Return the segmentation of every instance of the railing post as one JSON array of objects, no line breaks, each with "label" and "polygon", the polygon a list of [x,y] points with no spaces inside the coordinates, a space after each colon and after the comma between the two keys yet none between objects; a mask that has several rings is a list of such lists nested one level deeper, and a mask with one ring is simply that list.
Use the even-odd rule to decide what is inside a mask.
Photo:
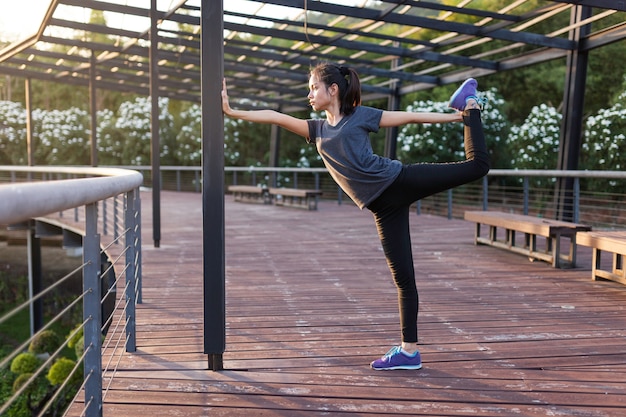
[{"label": "railing post", "polygon": [[529,211],[529,194],[530,196],[529,187],[529,181],[528,177],[524,177],[523,180],[523,213],[524,215],[528,215]]},{"label": "railing post", "polygon": [[106,236],[108,235],[108,225],[107,223],[108,219],[107,200],[105,199],[103,200],[102,201],[102,234]]},{"label": "railing post", "polygon": [[453,190],[451,189],[449,189],[447,193],[447,203],[448,207],[447,208],[448,214],[448,218],[449,220],[452,219],[452,208]]},{"label": "railing post", "polygon": [[140,189],[134,190],[135,200],[135,211],[134,215],[136,228],[136,234],[135,238],[136,246],[136,275],[135,273],[137,284],[137,304],[142,304],[142,282],[143,284],[142,276],[142,242],[141,215],[141,206]]},{"label": "railing post", "polygon": [[119,212],[119,204],[117,196],[113,198],[113,238],[116,243],[118,243],[119,233],[119,224],[118,220]]},{"label": "railing post", "polygon": [[574,181],[574,190],[573,188],[574,196],[574,217],[573,221],[578,224],[580,217],[580,178],[575,176]]},{"label": "railing post", "polygon": [[100,237],[97,232],[97,203],[85,205],[85,233],[83,245],[83,260],[86,265],[83,272],[83,289],[85,296],[83,303],[83,319],[85,323],[84,332],[84,348],[86,353],[84,361],[85,395],[85,416],[90,417],[102,417],[102,342],[101,291],[100,274],[101,270],[100,261]]},{"label": "railing post", "polygon": [[484,176],[482,181],[483,187],[483,201],[482,203],[483,207],[483,211],[487,211],[488,209],[488,177]]},{"label": "railing post", "polygon": [[[28,222],[27,232],[28,262],[29,299],[33,299],[33,297],[39,294],[43,289],[43,276],[42,263],[41,240],[37,235],[35,221],[32,220]],[[43,311],[43,304],[42,299],[38,299],[30,304],[30,332],[31,336],[40,330],[44,326]]]},{"label": "railing post", "polygon": [[126,248],[125,299],[126,297],[125,308],[126,326],[125,330],[126,334],[126,352],[134,352],[136,349],[136,334],[135,330],[136,320],[135,312],[136,298],[136,262],[137,256],[136,251],[137,229],[135,213],[135,190],[127,192],[126,197],[125,217],[126,235],[125,244]]}]

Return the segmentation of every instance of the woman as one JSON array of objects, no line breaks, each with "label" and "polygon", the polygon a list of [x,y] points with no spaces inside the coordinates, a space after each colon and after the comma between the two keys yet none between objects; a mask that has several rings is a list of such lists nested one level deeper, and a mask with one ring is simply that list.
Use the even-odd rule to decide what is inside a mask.
[{"label": "woman", "polygon": [[[275,124],[306,138],[307,142],[314,143],[328,171],[341,188],[361,209],[366,208],[373,213],[378,233],[392,276],[397,287],[402,335],[401,344],[392,348],[383,357],[372,362],[371,367],[377,370],[406,369],[420,369],[422,365],[418,345],[417,323],[418,301],[409,229],[409,210],[411,204],[430,195],[476,180],[486,175],[489,169],[489,159],[484,138],[480,113],[481,103],[476,95],[477,82],[473,79],[466,80],[452,96],[449,105],[459,113],[416,113],[400,111],[385,111],[361,105],[361,89],[358,75],[354,69],[325,63],[317,66],[310,71],[308,100],[314,111],[325,111],[326,119],[303,120],[272,110],[235,110],[230,107],[225,82],[222,93],[223,113],[230,117],[254,122]],[[440,123],[463,122],[466,160],[460,162],[404,165],[397,160],[381,157],[373,153],[369,137],[369,132],[376,132],[381,128],[399,126],[411,123]]]}]

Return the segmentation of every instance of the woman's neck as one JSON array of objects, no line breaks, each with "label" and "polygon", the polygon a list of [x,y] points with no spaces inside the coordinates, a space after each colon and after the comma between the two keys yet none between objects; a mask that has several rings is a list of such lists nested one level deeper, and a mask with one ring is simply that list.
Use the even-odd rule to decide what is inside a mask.
[{"label": "woman's neck", "polygon": [[341,121],[344,116],[339,110],[340,109],[327,109],[326,112],[326,118],[328,122],[331,126],[335,126]]}]

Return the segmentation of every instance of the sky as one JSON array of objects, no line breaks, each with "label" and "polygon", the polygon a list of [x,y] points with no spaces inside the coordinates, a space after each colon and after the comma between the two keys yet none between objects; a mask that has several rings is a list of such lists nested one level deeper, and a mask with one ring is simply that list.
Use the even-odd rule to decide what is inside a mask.
[{"label": "sky", "polygon": [[[22,40],[36,33],[50,4],[50,0],[0,0],[2,4],[2,11],[0,15],[0,41],[12,42]],[[266,5],[261,12],[262,15],[284,17],[302,12],[300,8],[288,8]],[[245,0],[228,0],[224,5],[231,10],[244,10],[251,12],[250,7],[257,8],[258,4],[249,2]],[[158,0],[158,10],[168,10],[179,0]],[[148,0],[108,0],[122,4],[145,6]],[[62,5],[62,13],[87,13],[81,8],[68,8]],[[338,4],[352,5],[363,2],[365,0],[334,0]],[[128,19],[122,23],[106,20],[110,26],[125,26],[129,25]],[[200,0],[190,0],[190,4],[200,4]],[[89,16],[81,16],[83,20],[88,21]],[[301,2],[296,2],[300,6]]]},{"label": "sky", "polygon": [[0,13],[0,40],[9,41],[20,40],[32,34],[36,33],[48,7],[50,0],[30,0],[26,1],[4,0],[0,0],[2,3],[2,13]]}]

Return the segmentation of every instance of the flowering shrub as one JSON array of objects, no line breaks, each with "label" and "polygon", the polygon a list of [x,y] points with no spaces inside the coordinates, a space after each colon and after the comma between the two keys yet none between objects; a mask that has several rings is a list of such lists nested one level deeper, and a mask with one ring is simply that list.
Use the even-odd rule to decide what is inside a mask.
[{"label": "flowering shrub", "polygon": [[559,148],[559,142],[560,128],[562,116],[555,108],[542,103],[541,105],[533,107],[530,114],[521,126],[513,126],[509,138],[509,145],[514,155],[510,165],[519,169],[555,169],[557,165],[557,161]]},{"label": "flowering shrub", "polygon": [[15,164],[26,165],[28,161],[27,159],[26,138],[26,112],[21,104],[7,101],[0,101],[0,163],[5,164]]},{"label": "flowering shrub", "polygon": [[176,138],[176,146],[173,150],[174,158],[182,165],[191,165],[198,166],[201,164],[202,154],[201,119],[201,106],[194,104],[180,114],[180,126]]},{"label": "flowering shrub", "polygon": [[[104,123],[100,131],[103,135],[99,137],[98,146],[102,164],[116,164],[149,165],[151,160],[151,97],[140,97],[132,101],[121,103],[117,113],[117,117],[113,118],[110,112],[100,112],[101,123]],[[168,135],[172,135],[173,127],[173,117],[168,111],[169,98],[159,98],[159,131],[161,146],[161,157],[169,155],[168,145],[170,141]]]},{"label": "flowering shrub", "polygon": [[[584,134],[585,140],[582,146],[582,164],[585,169],[594,170],[623,170],[626,166],[626,153],[625,149],[626,141],[626,92],[622,92],[618,97],[614,105],[608,109],[601,109],[597,115],[591,116],[587,119]],[[623,181],[589,180],[594,188],[621,193],[626,192],[626,186]]]},{"label": "flowering shrub", "polygon": [[[412,124],[401,127],[398,137],[398,148],[397,153],[398,159],[405,163],[426,162],[438,162],[459,161],[465,158],[463,138],[463,131],[464,127],[462,123],[437,123],[433,124]],[[508,128],[508,123],[501,110],[504,104],[504,100],[498,96],[497,91],[491,90],[482,94],[489,101],[482,114],[485,135],[488,148],[491,154],[492,165],[502,167],[502,160],[503,146]],[[405,110],[413,112],[450,112],[446,102],[418,101],[408,106]]]}]

